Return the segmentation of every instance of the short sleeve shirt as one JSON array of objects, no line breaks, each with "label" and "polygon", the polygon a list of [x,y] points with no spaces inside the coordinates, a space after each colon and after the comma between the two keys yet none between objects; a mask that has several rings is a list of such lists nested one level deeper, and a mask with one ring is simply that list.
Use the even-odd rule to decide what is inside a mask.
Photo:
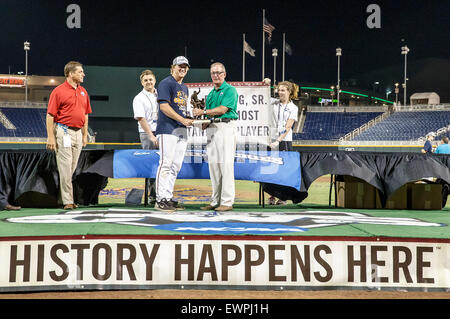
[{"label": "short sleeve shirt", "polygon": [[432,145],[430,141],[428,140],[427,140],[424,145],[424,150],[428,153],[432,153]]},{"label": "short sleeve shirt", "polygon": [[[158,114],[158,110],[157,95],[154,93],[149,92],[144,89],[133,99],[133,106],[134,118],[136,119],[141,117],[146,119],[150,127],[151,131],[156,131]],[[138,132],[145,132],[140,123],[138,121]]]},{"label": "short sleeve shirt", "polygon": [[436,154],[450,154],[450,144],[441,144],[436,148],[435,153]]},{"label": "short sleeve shirt", "polygon": [[93,112],[92,111],[88,94],[85,88],[80,85],[75,89],[66,81],[54,89],[50,95],[48,104],[47,113],[54,117],[54,122],[63,124],[72,127],[82,128],[85,123],[85,115]]},{"label": "short sleeve shirt", "polygon": [[[298,108],[292,101],[284,105],[277,99],[272,98],[271,103],[273,107],[273,114],[274,120],[277,126],[277,134],[283,134],[288,120],[293,118],[294,122],[298,121]],[[288,133],[284,139],[284,141],[292,141],[292,128]]]},{"label": "short sleeve shirt", "polygon": [[215,108],[219,106],[224,106],[228,108],[228,111],[224,114],[220,116],[216,116],[215,118],[223,118],[238,119],[237,108],[238,97],[237,90],[232,86],[225,81],[224,81],[219,88],[215,88],[207,95],[205,107],[207,109],[211,109]]},{"label": "short sleeve shirt", "polygon": [[187,103],[189,94],[187,86],[183,83],[179,83],[170,75],[160,82],[157,88],[158,95],[157,100],[159,107],[157,123],[156,134],[174,134],[178,135],[181,134],[186,136],[187,129],[184,125],[174,120],[167,116],[162,112],[160,107],[161,103],[168,103],[174,111],[183,117],[187,117]]}]

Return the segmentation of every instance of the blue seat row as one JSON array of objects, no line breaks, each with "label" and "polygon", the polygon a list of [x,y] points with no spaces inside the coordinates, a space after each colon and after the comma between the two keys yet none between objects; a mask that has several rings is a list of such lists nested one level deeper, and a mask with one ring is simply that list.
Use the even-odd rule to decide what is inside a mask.
[{"label": "blue seat row", "polygon": [[434,132],[443,127],[450,125],[450,111],[409,111],[407,112],[396,112],[391,115],[381,122],[370,128],[354,138],[355,141],[374,141],[378,140],[393,141],[412,141],[424,136],[430,132]]},{"label": "blue seat row", "polygon": [[0,136],[5,137],[47,137],[46,126],[46,109],[30,108],[14,108],[2,107],[0,110],[6,117],[16,128],[14,129],[7,129],[4,125],[0,124]]},{"label": "blue seat row", "polygon": [[380,115],[384,112],[307,112],[302,133],[293,133],[293,140],[337,140],[350,132]]}]

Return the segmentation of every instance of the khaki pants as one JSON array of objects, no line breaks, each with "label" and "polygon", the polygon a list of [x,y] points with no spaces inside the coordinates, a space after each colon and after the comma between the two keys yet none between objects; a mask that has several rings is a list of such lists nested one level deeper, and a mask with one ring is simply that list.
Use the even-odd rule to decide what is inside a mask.
[{"label": "khaki pants", "polygon": [[226,123],[222,122],[210,124],[207,130],[208,140],[207,149],[208,163],[210,176],[212,187],[211,205],[216,206],[220,205],[227,206],[231,206],[234,204],[235,196],[234,162],[236,150],[236,126],[234,121]]},{"label": "khaki pants", "polygon": [[[63,205],[74,204],[73,194],[72,177],[75,171],[82,148],[82,129],[74,130],[69,128],[65,129],[55,123],[56,149],[56,160],[59,174],[61,198]],[[63,137],[65,134],[69,134],[71,141],[71,147],[64,147],[63,141]]]}]

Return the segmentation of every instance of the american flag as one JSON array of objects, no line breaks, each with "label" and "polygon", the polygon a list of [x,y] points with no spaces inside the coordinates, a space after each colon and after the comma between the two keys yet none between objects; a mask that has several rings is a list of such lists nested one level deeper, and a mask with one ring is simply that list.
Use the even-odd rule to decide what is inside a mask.
[{"label": "american flag", "polygon": [[275,27],[269,23],[267,19],[264,16],[263,27],[263,31],[268,34],[268,37],[270,41],[272,35],[272,31],[275,30]]}]

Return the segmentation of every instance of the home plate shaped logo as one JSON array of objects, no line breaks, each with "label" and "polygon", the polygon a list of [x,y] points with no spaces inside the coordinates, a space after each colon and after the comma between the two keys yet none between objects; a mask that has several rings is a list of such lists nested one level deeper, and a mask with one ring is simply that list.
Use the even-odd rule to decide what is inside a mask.
[{"label": "home plate shaped logo", "polygon": [[41,224],[70,224],[93,223],[110,223],[154,228],[159,230],[197,234],[215,234],[230,235],[251,234],[255,235],[282,234],[304,232],[314,228],[352,224],[374,224],[378,225],[434,227],[447,226],[442,224],[423,221],[413,218],[375,217],[366,214],[351,212],[309,211],[293,213],[253,212],[227,212],[223,213],[186,211],[169,214],[151,210],[113,209],[106,210],[94,210],[63,212],[55,215],[44,215],[7,218],[3,220],[12,223]]}]

